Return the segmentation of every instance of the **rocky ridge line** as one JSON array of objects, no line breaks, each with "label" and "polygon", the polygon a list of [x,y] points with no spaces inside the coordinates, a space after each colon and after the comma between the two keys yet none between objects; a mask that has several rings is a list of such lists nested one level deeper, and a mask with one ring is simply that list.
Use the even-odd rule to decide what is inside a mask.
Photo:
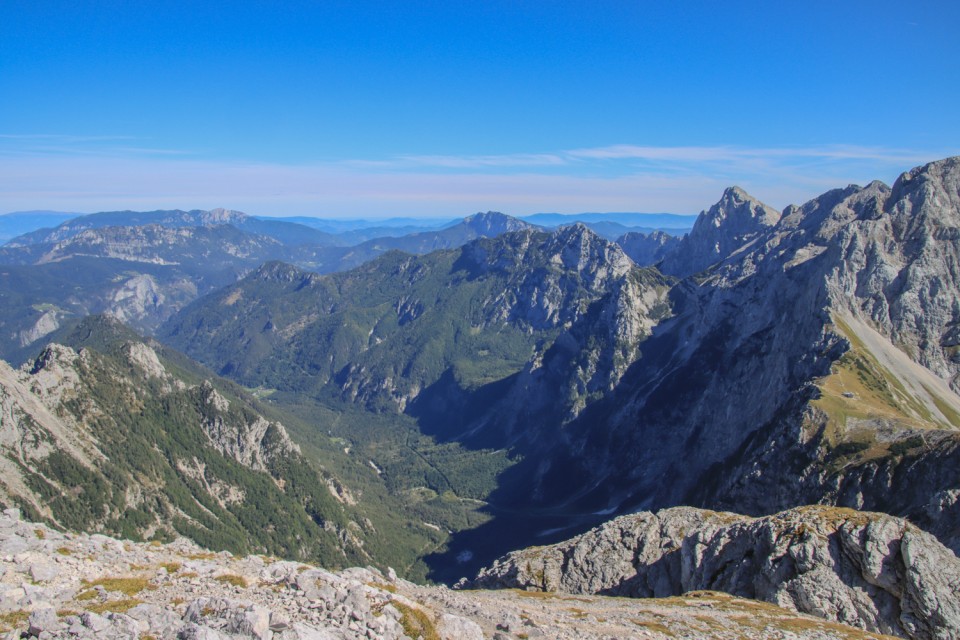
[{"label": "rocky ridge line", "polygon": [[933,537],[903,520],[882,514],[823,506],[803,507],[760,518],[682,507],[622,516],[573,539],[550,546],[529,548],[509,554],[480,572],[472,582],[462,581],[461,588],[519,588],[571,594],[600,594],[640,598],[676,596],[693,590],[714,590],[758,600],[876,632],[911,638],[952,639],[960,635],[960,560]]}]

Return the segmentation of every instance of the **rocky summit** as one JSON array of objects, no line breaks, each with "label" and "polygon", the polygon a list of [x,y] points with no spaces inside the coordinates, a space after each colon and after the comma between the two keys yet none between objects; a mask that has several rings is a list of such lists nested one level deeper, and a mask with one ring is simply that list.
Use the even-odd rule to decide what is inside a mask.
[{"label": "rocky summit", "polygon": [[812,639],[827,640],[882,639],[881,635],[821,620],[768,604],[707,591],[692,592],[680,597],[644,600],[521,591],[452,591],[444,587],[418,586],[397,578],[392,571],[356,568],[333,572],[305,564],[260,556],[237,557],[225,552],[211,553],[182,538],[167,544],[122,541],[101,535],[65,534],[21,519],[17,509],[7,509],[0,517],[0,628],[5,640],[26,638],[112,640],[176,639],[181,640],[348,640],[386,639],[463,640],[541,638],[580,640],[627,638]]},{"label": "rocky summit", "polygon": [[623,516],[568,541],[549,546],[531,548],[509,554],[481,571],[473,582],[463,581],[461,587],[532,589],[570,594],[601,594],[642,598],[678,596],[695,590],[713,590],[769,602],[793,610],[879,632],[909,638],[956,638],[960,632],[960,560],[933,537],[903,520],[888,515],[812,505],[761,518],[682,507]]}]

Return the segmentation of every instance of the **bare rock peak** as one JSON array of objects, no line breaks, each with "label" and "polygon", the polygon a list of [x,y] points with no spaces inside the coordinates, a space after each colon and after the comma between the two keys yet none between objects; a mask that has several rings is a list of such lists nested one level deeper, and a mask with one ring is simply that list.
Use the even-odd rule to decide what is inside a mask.
[{"label": "bare rock peak", "polygon": [[206,224],[228,224],[245,220],[249,217],[244,213],[239,211],[222,208],[215,208],[205,212],[201,212],[200,217]]},{"label": "bare rock peak", "polygon": [[708,210],[701,212],[691,231],[682,241],[678,249],[664,260],[663,271],[669,275],[686,276],[705,270],[738,252],[778,224],[781,213],[752,197],[741,188],[734,186],[725,190],[720,200]]},{"label": "bare rock peak", "polygon": [[533,228],[530,224],[512,216],[496,211],[488,211],[486,212],[479,212],[463,219],[463,224],[483,235],[498,235],[504,233],[523,230]]}]

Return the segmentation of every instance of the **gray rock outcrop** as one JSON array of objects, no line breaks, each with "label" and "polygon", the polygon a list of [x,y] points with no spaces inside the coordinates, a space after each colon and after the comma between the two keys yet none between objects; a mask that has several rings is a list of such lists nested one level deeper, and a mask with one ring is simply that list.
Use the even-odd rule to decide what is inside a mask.
[{"label": "gray rock outcrop", "polygon": [[664,259],[660,269],[666,274],[683,277],[697,273],[746,249],[777,224],[780,213],[757,200],[738,187],[727,188],[720,201],[707,210],[701,213],[689,234],[682,239],[676,250]]},{"label": "gray rock outcrop", "polygon": [[658,263],[679,248],[681,239],[660,231],[654,231],[648,234],[640,232],[630,231],[617,238],[616,242],[631,259],[639,266],[651,266]]},{"label": "gray rock outcrop", "polygon": [[779,606],[872,631],[910,638],[956,638],[960,632],[960,560],[933,537],[903,520],[885,515],[824,506],[802,507],[759,519],[682,507],[619,517],[585,534],[556,545],[531,548],[509,554],[481,572],[468,586],[475,588],[515,588],[574,594],[601,594],[639,598],[676,596],[690,591],[709,590],[766,601]]}]

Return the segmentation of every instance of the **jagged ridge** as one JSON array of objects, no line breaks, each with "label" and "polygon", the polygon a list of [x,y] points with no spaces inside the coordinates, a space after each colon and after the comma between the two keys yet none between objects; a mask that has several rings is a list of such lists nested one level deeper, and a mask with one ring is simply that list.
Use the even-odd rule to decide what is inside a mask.
[{"label": "jagged ridge", "polygon": [[514,552],[502,558],[460,587],[533,589],[572,594],[601,594],[639,598],[676,596],[693,590],[716,590],[743,597],[754,598],[872,631],[912,638],[954,638],[960,631],[960,606],[954,597],[960,580],[960,560],[932,537],[905,521],[881,514],[819,506],[800,508],[759,519],[682,507],[621,517],[566,542]]}]

